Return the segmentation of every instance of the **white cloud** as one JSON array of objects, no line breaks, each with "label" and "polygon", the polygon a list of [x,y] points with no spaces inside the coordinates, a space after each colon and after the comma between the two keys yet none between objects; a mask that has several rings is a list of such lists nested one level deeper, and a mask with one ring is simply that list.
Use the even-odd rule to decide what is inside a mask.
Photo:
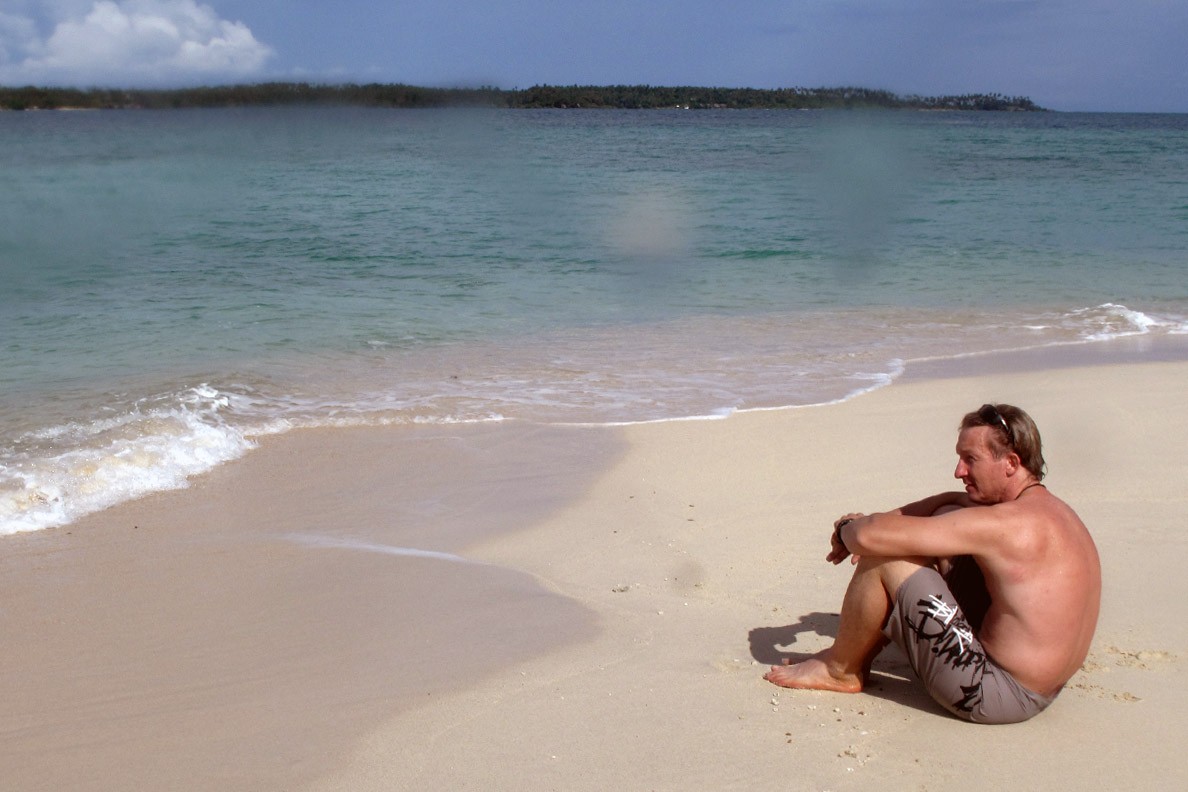
[{"label": "white cloud", "polygon": [[212,7],[190,0],[96,0],[87,7],[68,12],[61,3],[47,3],[42,12],[59,12],[41,34],[32,15],[0,14],[0,83],[9,85],[32,84],[90,86],[103,85],[133,87],[170,85],[241,78],[258,73],[274,52],[256,39],[246,24],[221,19]]}]

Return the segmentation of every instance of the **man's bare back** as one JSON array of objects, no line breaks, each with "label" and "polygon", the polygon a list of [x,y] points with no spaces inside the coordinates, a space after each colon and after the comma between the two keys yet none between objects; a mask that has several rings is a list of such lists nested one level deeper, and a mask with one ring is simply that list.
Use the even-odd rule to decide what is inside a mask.
[{"label": "man's bare back", "polygon": [[1072,509],[1040,485],[1024,493],[1015,501],[988,508],[1004,511],[1003,519],[1018,526],[1013,557],[975,557],[983,570],[992,602],[978,635],[989,654],[1026,687],[1046,695],[1054,695],[1082,665],[1088,653],[1098,616],[1101,585],[1099,556],[1090,534]]}]

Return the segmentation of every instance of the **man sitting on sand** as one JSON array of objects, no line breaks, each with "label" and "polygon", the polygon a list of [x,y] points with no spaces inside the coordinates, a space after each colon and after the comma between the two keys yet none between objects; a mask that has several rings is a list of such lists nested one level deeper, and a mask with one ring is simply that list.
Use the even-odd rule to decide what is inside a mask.
[{"label": "man sitting on sand", "polygon": [[954,475],[965,484],[965,492],[942,493],[884,514],[849,514],[837,521],[827,559],[836,565],[852,553],[856,569],[843,600],[837,636],[832,646],[797,664],[773,667],[765,678],[781,687],[861,692],[875,655],[891,640],[900,646],[931,695],[958,718],[980,723],[1022,722],[1044,710],[1084,662],[1098,619],[1101,583],[1099,558],[1092,538],[1074,511],[1040,484],[1045,471],[1039,432],[1031,418],[1016,406],[988,404],[963,418],[956,448],[958,462]]}]

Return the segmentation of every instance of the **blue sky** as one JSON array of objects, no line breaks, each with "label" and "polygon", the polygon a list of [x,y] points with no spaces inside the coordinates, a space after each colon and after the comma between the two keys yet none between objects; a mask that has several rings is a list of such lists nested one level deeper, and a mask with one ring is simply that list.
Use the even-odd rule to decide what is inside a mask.
[{"label": "blue sky", "polygon": [[1177,0],[683,0],[204,0],[0,0],[0,84],[155,87],[274,80],[325,82],[401,82],[426,86],[487,85],[510,88],[544,84],[631,84],[741,86],[762,88],[858,85],[904,94],[999,93],[1028,96],[1043,106],[1061,110],[1188,112],[1188,1]]}]

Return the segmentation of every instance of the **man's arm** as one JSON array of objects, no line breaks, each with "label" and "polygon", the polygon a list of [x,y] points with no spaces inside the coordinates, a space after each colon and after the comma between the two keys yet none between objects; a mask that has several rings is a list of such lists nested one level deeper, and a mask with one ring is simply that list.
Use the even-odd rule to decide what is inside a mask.
[{"label": "man's arm", "polygon": [[837,532],[846,549],[852,554],[885,557],[923,556],[937,558],[965,555],[1003,554],[1015,532],[1011,531],[1012,516],[1018,508],[1015,504],[1001,504],[996,506],[977,506],[952,510],[935,516],[918,516],[895,511],[858,517],[843,525]]},{"label": "man's arm", "polygon": [[[944,492],[905,505],[894,510],[889,514],[912,517],[930,517],[943,508],[950,507],[966,508],[975,505],[965,492]],[[835,530],[831,544],[831,550],[826,559],[836,565],[853,553],[852,562],[856,563],[860,552],[838,542],[842,536],[840,532],[841,528],[858,519],[866,517],[863,513],[850,513],[838,519],[834,524]]]}]

